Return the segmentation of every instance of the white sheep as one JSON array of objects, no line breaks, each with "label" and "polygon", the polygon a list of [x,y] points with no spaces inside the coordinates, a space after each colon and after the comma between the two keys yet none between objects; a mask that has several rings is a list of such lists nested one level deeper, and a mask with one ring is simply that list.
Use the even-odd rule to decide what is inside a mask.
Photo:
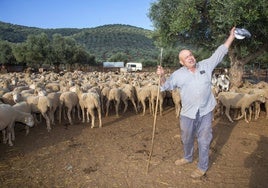
[{"label": "white sheep", "polygon": [[[82,99],[83,102],[84,100],[84,105],[87,110],[87,115],[90,114],[91,118],[91,128],[94,128],[95,120],[95,109],[97,109],[98,116],[99,120],[99,127],[102,127],[101,107],[100,98],[99,94],[95,92],[88,92],[86,96],[85,94]],[[89,119],[89,117],[86,118]]]},{"label": "white sheep", "polygon": [[246,116],[246,109],[250,107],[255,101],[259,101],[263,103],[265,102],[265,98],[263,95],[255,94],[249,94],[230,92],[220,92],[217,98],[220,102],[225,108],[225,113],[228,118],[231,122],[233,122],[232,118],[231,118],[229,113],[231,108],[241,109],[241,115],[234,120],[238,120],[244,117],[246,122],[249,123]]},{"label": "white sheep", "polygon": [[[65,110],[67,107],[67,116],[70,124],[73,125],[73,122],[72,115],[74,119],[75,108],[76,108],[78,116],[78,119],[81,120],[80,111],[79,100],[77,94],[75,92],[67,91],[68,92],[63,92],[60,96],[60,104],[61,108],[60,109],[59,123],[61,124],[62,109],[63,110]],[[64,115],[63,113],[64,117],[65,117],[65,112]]]},{"label": "white sheep", "polygon": [[52,105],[50,109],[50,119],[52,124],[55,125],[55,115],[58,111],[58,120],[60,119],[60,115],[59,110],[61,108],[60,99],[61,92],[51,92],[53,93],[48,93],[47,96],[50,101],[51,101]]},{"label": "white sheep", "polygon": [[110,90],[111,89],[109,85],[104,85],[101,91],[101,101],[102,111],[105,112],[104,109],[104,104],[106,104],[107,103]]},{"label": "white sheep", "polygon": [[[76,85],[76,89],[75,89],[79,100],[79,104],[82,112],[82,122],[85,123],[85,114],[86,106],[85,101],[87,97],[87,95],[91,95],[89,93],[85,92],[82,91],[80,87]],[[89,122],[89,117],[87,112],[87,122]]]},{"label": "white sheep", "polygon": [[114,87],[110,89],[108,97],[106,104],[106,116],[108,116],[109,112],[109,108],[111,100],[112,101],[116,102],[115,103],[116,116],[119,117],[119,112],[118,114],[119,108],[119,107],[121,100],[121,93],[122,93],[121,89]]},{"label": "white sheep", "polygon": [[146,111],[146,102],[149,101],[149,106],[150,114],[152,110],[151,107],[151,101],[150,103],[151,97],[150,99],[151,95],[151,91],[149,87],[148,86],[144,86],[140,87],[136,86],[138,87],[134,87],[136,88],[138,103],[137,104],[139,110],[140,106],[140,102],[142,105],[143,111],[142,115],[144,116]]},{"label": "white sheep", "polygon": [[15,93],[17,94],[14,94],[14,101],[18,102],[23,101],[27,102],[31,107],[31,112],[34,113],[41,113],[45,120],[46,120],[46,124],[48,132],[51,130],[50,120],[49,115],[50,117],[50,109],[52,109],[52,100],[50,99],[46,96],[39,96],[31,95],[23,96],[19,93]]},{"label": "white sheep", "polygon": [[229,82],[229,77],[226,75],[222,74],[218,76],[216,85],[217,85],[218,88],[222,91],[229,91],[230,81]]},{"label": "white sheep", "polygon": [[138,111],[137,113],[136,101],[135,103],[136,97],[136,92],[135,87],[129,84],[125,84],[121,87],[122,91],[121,96],[121,100],[123,101],[125,105],[124,110],[123,112],[125,113],[127,109],[128,105],[128,100],[130,100],[132,102],[134,109],[137,115]]},{"label": "white sheep", "polygon": [[[253,89],[248,93],[251,94],[255,94],[253,93],[257,94],[262,95],[265,97],[265,101],[264,104],[266,113],[266,117],[268,120],[268,88],[264,88],[262,89]],[[255,111],[255,120],[259,118],[260,113],[261,109],[261,105],[260,107],[261,102],[257,101],[254,103]]]},{"label": "white sheep", "polygon": [[11,92],[8,92],[4,94],[1,98],[2,100],[5,104],[14,105],[15,103],[13,99],[14,92],[13,94],[12,90]]},{"label": "white sheep", "polygon": [[[17,103],[11,107],[15,108],[13,109],[23,112],[32,114],[31,113],[31,107],[27,102],[23,101],[18,103]],[[25,126],[26,134],[27,136],[29,133],[29,126]]]},{"label": "white sheep", "polygon": [[[11,105],[5,104],[0,104],[0,130],[2,130],[3,136],[3,142],[6,143],[8,139],[9,146],[13,146],[12,139],[13,141],[15,140],[14,125],[15,121],[23,123],[31,127],[34,125],[34,119],[32,115],[33,114],[22,112],[13,108]],[[7,138],[5,137],[6,133],[7,130]]]},{"label": "white sheep", "polygon": [[[163,110],[163,105],[164,99],[166,94],[165,91],[161,92],[159,87],[156,85],[152,85],[149,87],[151,92],[150,98],[151,96],[150,102],[152,103],[150,103],[153,115],[155,112],[155,106],[156,108],[155,104],[157,99],[157,94],[158,96],[158,102],[159,106],[160,116],[162,116]],[[159,96],[158,94],[159,91]]]},{"label": "white sheep", "polygon": [[178,118],[180,114],[181,108],[181,98],[179,88],[176,88],[172,90],[172,98],[175,105],[175,110],[176,118]]}]

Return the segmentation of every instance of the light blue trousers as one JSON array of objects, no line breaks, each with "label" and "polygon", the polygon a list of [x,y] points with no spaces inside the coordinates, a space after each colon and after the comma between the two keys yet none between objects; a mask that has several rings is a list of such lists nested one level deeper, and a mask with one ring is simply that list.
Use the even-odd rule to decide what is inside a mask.
[{"label": "light blue trousers", "polygon": [[180,120],[181,136],[183,144],[184,152],[184,158],[189,161],[191,162],[193,161],[194,147],[194,143],[195,137],[197,138],[199,155],[198,166],[199,169],[203,171],[207,171],[209,162],[209,149],[212,138],[212,112],[209,113],[201,117],[200,118],[199,111],[196,115],[196,119],[191,119],[187,117],[183,116],[180,116]]}]

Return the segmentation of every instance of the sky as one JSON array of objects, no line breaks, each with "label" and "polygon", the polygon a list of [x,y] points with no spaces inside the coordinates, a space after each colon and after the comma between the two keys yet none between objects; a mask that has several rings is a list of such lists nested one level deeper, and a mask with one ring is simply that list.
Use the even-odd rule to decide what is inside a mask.
[{"label": "sky", "polygon": [[55,28],[91,28],[111,24],[124,24],[139,27],[146,29],[153,30],[153,26],[148,16],[151,4],[157,0],[0,0],[0,21],[18,25],[48,29]]}]

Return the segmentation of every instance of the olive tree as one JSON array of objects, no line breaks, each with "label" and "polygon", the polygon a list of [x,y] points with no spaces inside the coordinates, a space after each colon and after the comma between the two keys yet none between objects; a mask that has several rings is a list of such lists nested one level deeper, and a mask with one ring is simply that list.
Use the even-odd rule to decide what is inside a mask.
[{"label": "olive tree", "polygon": [[12,64],[16,63],[15,58],[12,51],[12,44],[6,41],[0,41],[0,64]]},{"label": "olive tree", "polygon": [[230,69],[230,74],[231,84],[235,86],[241,86],[242,82],[243,71],[245,64],[252,62],[258,58],[267,59],[262,57],[267,56],[268,22],[268,5],[266,0],[198,0],[159,0],[154,3],[152,3],[149,12],[149,16],[152,21],[155,28],[154,36],[157,40],[157,44],[163,46],[175,46],[179,44],[188,44],[200,46],[209,49],[214,49],[224,41],[228,35],[230,30],[233,26],[246,28],[252,33],[252,38],[240,40],[235,40],[229,51]]}]

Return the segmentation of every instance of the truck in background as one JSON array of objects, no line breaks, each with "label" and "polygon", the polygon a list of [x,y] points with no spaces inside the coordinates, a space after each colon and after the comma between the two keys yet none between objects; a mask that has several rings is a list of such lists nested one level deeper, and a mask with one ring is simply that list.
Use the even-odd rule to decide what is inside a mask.
[{"label": "truck in background", "polygon": [[128,72],[135,72],[142,71],[142,63],[133,62],[129,62],[125,64],[127,65],[125,66]]}]

